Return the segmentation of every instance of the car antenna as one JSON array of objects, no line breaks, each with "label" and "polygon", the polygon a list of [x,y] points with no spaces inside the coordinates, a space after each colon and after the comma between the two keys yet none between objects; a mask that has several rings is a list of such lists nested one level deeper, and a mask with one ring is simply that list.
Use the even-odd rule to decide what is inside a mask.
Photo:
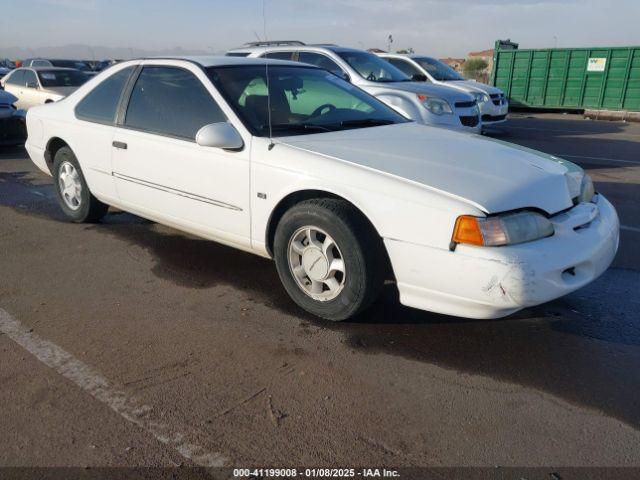
[{"label": "car antenna", "polygon": [[263,0],[262,4],[263,10],[263,34],[265,42],[265,73],[266,77],[267,97],[267,114],[269,133],[269,140],[270,142],[268,148],[269,151],[273,149],[275,145],[272,134],[272,119],[271,104],[270,91],[269,68],[269,61],[267,49],[268,49],[267,33],[266,20],[266,1],[268,0]]}]

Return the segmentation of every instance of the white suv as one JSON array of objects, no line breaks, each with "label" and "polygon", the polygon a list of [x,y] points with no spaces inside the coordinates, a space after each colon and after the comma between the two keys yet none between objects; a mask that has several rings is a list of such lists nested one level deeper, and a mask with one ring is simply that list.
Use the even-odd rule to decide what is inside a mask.
[{"label": "white suv", "polygon": [[483,125],[488,126],[506,121],[509,106],[508,101],[502,90],[482,83],[466,79],[449,66],[434,58],[415,54],[409,55],[385,53],[377,54],[409,76],[422,75],[427,82],[454,88],[469,93],[477,100],[482,118]]},{"label": "white suv", "polygon": [[265,57],[282,60],[290,60],[314,65],[325,69],[348,81],[369,93],[407,117],[419,123],[476,133],[480,133],[481,125],[477,102],[473,96],[461,90],[417,82],[377,56],[367,51],[330,45],[309,45],[296,41],[249,42],[245,47],[227,51],[227,56],[260,58]]}]

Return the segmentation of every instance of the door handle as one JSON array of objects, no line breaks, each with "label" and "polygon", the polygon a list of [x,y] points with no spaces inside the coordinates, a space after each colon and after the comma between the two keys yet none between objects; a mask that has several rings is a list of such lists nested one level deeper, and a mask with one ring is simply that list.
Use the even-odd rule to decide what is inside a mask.
[{"label": "door handle", "polygon": [[112,144],[113,147],[126,150],[127,148],[127,144],[123,142],[117,141],[113,141]]}]

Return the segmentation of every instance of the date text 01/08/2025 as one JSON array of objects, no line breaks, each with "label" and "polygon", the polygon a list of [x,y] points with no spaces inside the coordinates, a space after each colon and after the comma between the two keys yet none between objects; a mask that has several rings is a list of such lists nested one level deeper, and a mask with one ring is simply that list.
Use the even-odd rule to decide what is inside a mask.
[{"label": "date text 01/08/2025", "polygon": [[291,478],[299,477],[304,478],[351,478],[355,477],[372,478],[396,478],[401,476],[398,471],[390,469],[368,468],[359,469],[349,468],[307,468],[303,470],[288,468],[279,469],[277,468],[258,468],[256,469],[234,469],[233,474],[234,478],[241,478],[245,477],[252,478],[276,478],[280,477]]}]

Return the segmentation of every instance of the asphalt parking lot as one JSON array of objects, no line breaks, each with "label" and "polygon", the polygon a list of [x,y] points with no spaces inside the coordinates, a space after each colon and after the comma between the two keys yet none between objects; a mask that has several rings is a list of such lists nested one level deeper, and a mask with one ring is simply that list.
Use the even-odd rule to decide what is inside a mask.
[{"label": "asphalt parking lot", "polygon": [[502,320],[478,321],[440,316],[399,306],[392,285],[370,311],[355,321],[335,325],[309,317],[290,302],[270,261],[201,240],[121,212],[111,212],[100,225],[67,224],[55,203],[50,179],[37,172],[22,149],[0,149],[0,403],[3,407],[0,466],[173,466],[177,465],[294,466],[640,466],[640,180],[640,124],[588,121],[577,115],[522,114],[490,132],[490,136],[561,156],[582,165],[617,208],[622,224],[620,251],[611,269],[593,284],[569,296]]}]

